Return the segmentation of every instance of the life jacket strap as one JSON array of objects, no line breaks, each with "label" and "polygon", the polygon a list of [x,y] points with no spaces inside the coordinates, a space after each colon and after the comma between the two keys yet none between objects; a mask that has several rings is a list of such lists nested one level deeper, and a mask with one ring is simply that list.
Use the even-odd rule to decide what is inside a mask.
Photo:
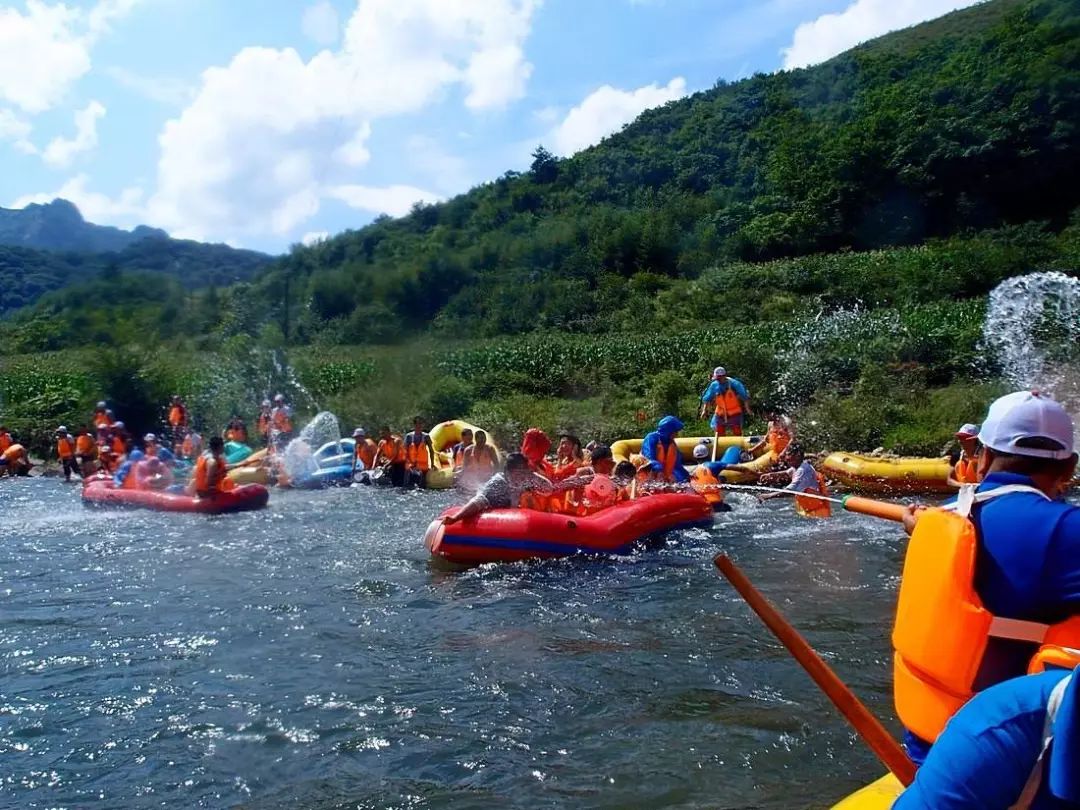
[{"label": "life jacket strap", "polygon": [[991,621],[989,628],[989,635],[997,638],[1042,644],[1051,625],[1035,622],[994,616]]},{"label": "life jacket strap", "polygon": [[966,484],[961,487],[955,503],[946,505],[941,508],[947,511],[951,511],[965,518],[969,517],[972,507],[977,504],[981,504],[998,497],[1021,492],[1035,494],[1048,501],[1052,499],[1037,488],[1021,484],[1007,485],[976,493],[976,484]]}]

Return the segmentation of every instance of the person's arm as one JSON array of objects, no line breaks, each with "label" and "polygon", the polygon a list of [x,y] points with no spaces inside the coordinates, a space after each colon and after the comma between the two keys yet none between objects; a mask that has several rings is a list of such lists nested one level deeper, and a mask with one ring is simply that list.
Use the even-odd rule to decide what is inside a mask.
[{"label": "person's arm", "polygon": [[731,383],[740,402],[745,416],[749,418],[752,414],[751,404],[748,392],[744,384],[738,380],[732,379]]},{"label": "person's arm", "polygon": [[[787,497],[801,490],[797,488],[800,483],[800,471],[793,468],[788,470],[760,477],[758,480],[763,482],[771,476],[778,478],[782,476],[790,479],[783,491],[758,494],[757,499],[762,502],[782,497]],[[771,482],[766,485],[773,485]]]},{"label": "person's arm", "polygon": [[437,467],[436,460],[436,456],[430,435],[425,434],[425,441],[426,449],[429,455],[429,467],[433,469]]},{"label": "person's arm", "polygon": [[699,410],[699,418],[703,418],[707,412],[708,407],[715,399],[719,387],[717,382],[713,379],[709,384],[700,399],[701,403]]},{"label": "person's arm", "polygon": [[655,472],[663,472],[663,467],[656,457],[656,449],[660,439],[658,434],[654,432],[648,434],[643,441],[641,449],[641,454],[646,460],[650,462],[650,471]]},{"label": "person's arm", "polygon": [[595,475],[591,470],[587,472],[581,470],[575,475],[571,477],[565,478],[555,483],[553,487],[553,492],[561,492],[576,489],[588,485],[593,479]]},{"label": "person's arm", "polygon": [[465,520],[481,513],[489,509],[489,503],[482,493],[478,493],[473,498],[455,512],[448,514],[443,518],[443,522],[448,525]]}]

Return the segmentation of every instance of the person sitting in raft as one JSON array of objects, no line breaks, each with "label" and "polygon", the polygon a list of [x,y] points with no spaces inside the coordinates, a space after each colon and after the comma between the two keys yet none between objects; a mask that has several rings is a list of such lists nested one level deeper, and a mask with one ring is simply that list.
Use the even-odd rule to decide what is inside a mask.
[{"label": "person sitting in raft", "polygon": [[424,431],[424,426],[422,418],[418,416],[413,419],[413,431],[406,434],[403,443],[406,457],[408,485],[424,487],[426,482],[426,473],[435,466],[435,453],[432,441],[429,434]]},{"label": "person sitting in raft", "polygon": [[635,498],[646,493],[639,493],[638,471],[631,461],[622,461],[615,464],[611,478],[620,491],[622,499],[628,499]]},{"label": "person sitting in raft", "polygon": [[556,450],[556,458],[554,465],[553,480],[560,480],[573,476],[579,468],[585,466],[585,460],[580,441],[577,437],[571,434],[561,434]]},{"label": "person sitting in raft", "polygon": [[744,420],[752,414],[747,390],[741,381],[728,377],[725,368],[719,366],[714,369],[712,379],[701,398],[700,418],[704,418],[710,406],[715,410],[710,422],[716,436],[726,435],[729,430],[733,436],[742,436]]},{"label": "person sitting in raft", "polygon": [[234,415],[227,425],[225,432],[225,440],[241,444],[247,444],[248,438],[246,424],[238,415]]},{"label": "person sitting in raft", "polygon": [[[894,688],[897,714],[905,728],[904,743],[913,761],[920,765],[951,712],[955,712],[967,697],[997,683],[1021,675],[1056,647],[1080,648],[1080,508],[1065,501],[1077,465],[1071,416],[1058,402],[1035,392],[1017,391],[993,402],[979,430],[978,485],[964,485],[957,500],[938,511],[909,507],[903,523],[911,536],[893,637],[907,677]],[[909,600],[933,592],[939,606],[933,621],[916,621],[926,611]],[[968,618],[978,610],[993,616],[989,629],[973,630]],[[941,637],[957,639],[942,658]],[[920,659],[919,648],[934,652],[934,664]],[[924,671],[936,672],[932,681],[917,674]],[[934,565],[915,565],[914,560],[932,560]],[[942,691],[939,679],[947,679],[949,692]],[[936,574],[948,571],[946,584]]]},{"label": "person sitting in raft", "polygon": [[256,420],[256,427],[257,433],[261,442],[264,447],[269,446],[272,406],[270,400],[264,399],[261,404],[259,413]]},{"label": "person sitting in raft", "polygon": [[147,458],[143,451],[136,449],[131,452],[127,459],[120,463],[113,476],[113,483],[116,488],[135,489],[137,482],[137,477],[134,473],[135,466]]},{"label": "person sitting in raft", "polygon": [[108,410],[106,401],[98,401],[93,412],[91,421],[95,428],[99,430],[104,427],[110,427],[114,421],[112,412]]},{"label": "person sitting in raft", "polygon": [[591,475],[577,476],[555,484],[545,477],[533,471],[529,460],[523,453],[512,453],[507,456],[505,470],[492,476],[470,501],[443,519],[445,523],[450,524],[467,519],[486,511],[505,508],[517,508],[528,502],[528,496],[535,493],[546,497],[584,485],[593,479]]},{"label": "person sitting in raft", "polygon": [[790,418],[776,410],[771,409],[766,412],[767,420],[767,431],[761,441],[751,447],[749,451],[751,458],[755,458],[765,452],[770,452],[777,461],[794,438],[794,423]]},{"label": "person sitting in raft", "polygon": [[175,454],[166,447],[161,445],[156,434],[150,433],[143,436],[144,445],[143,452],[147,458],[157,458],[163,463],[174,467],[177,463],[177,458]]},{"label": "person sitting in raft", "polygon": [[23,477],[28,476],[33,465],[24,446],[12,438],[12,442],[0,455],[0,477],[6,475]]},{"label": "person sitting in raft", "polygon": [[12,437],[6,426],[0,424],[0,453],[2,453],[8,449],[14,442]]},{"label": "person sitting in raft", "polygon": [[685,483],[689,481],[689,476],[684,467],[682,457],[675,440],[683,424],[676,416],[668,415],[660,419],[656,430],[646,435],[641,448],[641,454],[649,464],[649,470],[656,479],[666,482]]},{"label": "person sitting in raft", "polygon": [[172,486],[174,482],[173,474],[167,464],[157,457],[149,457],[135,464],[134,470],[135,488],[142,490],[150,490],[159,491],[164,490]]},{"label": "person sitting in raft", "polygon": [[357,427],[353,432],[354,446],[354,452],[353,463],[354,471],[369,470],[373,468],[375,458],[378,448],[374,441],[367,436],[365,429]]},{"label": "person sitting in raft", "polygon": [[462,460],[462,484],[467,488],[475,488],[487,481],[495,474],[499,465],[499,460],[497,452],[487,441],[487,433],[483,430],[476,430],[474,438],[474,443],[464,450]]},{"label": "person sitting in raft", "polygon": [[209,448],[197,460],[188,491],[200,498],[211,498],[220,493],[231,491],[235,485],[227,476],[227,464],[224,454],[224,440],[219,436],[212,436],[209,441]]},{"label": "person sitting in raft", "polygon": [[469,428],[462,428],[460,436],[462,439],[451,448],[452,465],[456,471],[460,471],[463,467],[464,454],[466,450],[473,445],[474,441],[473,431]]},{"label": "person sitting in raft", "polygon": [[978,435],[979,426],[969,423],[964,425],[954,434],[960,445],[960,453],[947,480],[950,485],[958,488],[965,484],[977,484],[979,480],[977,472],[979,447]]},{"label": "person sitting in raft", "polygon": [[292,410],[287,404],[284,395],[278,393],[274,398],[274,406],[271,411],[270,418],[270,443],[278,450],[282,450],[293,437]]},{"label": "person sitting in raft", "polygon": [[967,702],[949,722],[911,784],[892,805],[893,810],[1007,810],[1014,807],[1035,810],[1080,808],[1080,665],[1080,658],[1072,656],[1073,669],[1061,668],[1011,679],[984,690]]},{"label": "person sitting in raft", "polygon": [[380,440],[377,446],[377,452],[373,462],[373,467],[380,467],[389,474],[391,485],[398,487],[404,487],[407,479],[407,468],[406,457],[401,436],[392,433],[388,426],[382,426],[380,433]]},{"label": "person sitting in raft", "polygon": [[[798,443],[791,442],[780,457],[780,462],[789,468],[781,472],[767,474],[760,477],[759,481],[763,482],[768,481],[777,483],[783,480],[789,481],[782,492],[760,494],[756,497],[761,502],[785,496],[785,492],[804,493],[808,496],[819,495],[828,497],[829,493],[824,477],[806,460],[804,452]],[[829,501],[795,494],[796,510],[800,515],[815,517],[827,517],[831,515],[831,505]]]},{"label": "person sitting in raft", "polygon": [[606,445],[595,444],[590,454],[590,463],[577,468],[577,473],[582,474],[590,473],[597,475],[612,476],[616,465],[610,447]]},{"label": "person sitting in raft", "polygon": [[[724,461],[710,462],[710,450],[708,444],[702,442],[695,446],[693,452],[694,459],[697,463],[690,474],[690,483],[694,491],[701,495],[712,506],[714,511],[730,511],[730,506],[725,503],[720,473],[731,464]],[[739,451],[738,447],[733,447],[726,450],[725,455],[732,450]]]},{"label": "person sitting in raft", "polygon": [[70,481],[72,473],[78,473],[78,469],[76,459],[75,442],[65,426],[61,425],[57,430],[55,435],[57,443],[57,455],[66,481]]},{"label": "person sitting in raft", "polygon": [[186,432],[180,447],[180,458],[189,461],[195,460],[203,451],[203,441],[201,436],[193,427]]},{"label": "person sitting in raft", "polygon": [[79,465],[80,475],[84,478],[91,476],[95,471],[95,465],[98,455],[97,445],[87,426],[83,425],[77,431],[75,439],[75,449],[76,459]]},{"label": "person sitting in raft", "polygon": [[544,431],[538,428],[529,428],[523,438],[520,453],[526,457],[532,470],[542,475],[550,480],[554,478],[555,469],[546,456],[551,447],[551,441]]}]

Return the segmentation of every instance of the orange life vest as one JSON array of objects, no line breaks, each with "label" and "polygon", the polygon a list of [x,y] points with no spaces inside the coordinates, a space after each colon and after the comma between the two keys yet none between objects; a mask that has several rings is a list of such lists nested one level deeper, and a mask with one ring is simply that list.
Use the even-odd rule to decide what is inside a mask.
[{"label": "orange life vest", "polygon": [[0,457],[9,462],[22,457],[26,453],[24,448],[21,444],[15,443],[11,443],[0,455]]},{"label": "orange life vest", "polygon": [[428,434],[424,433],[418,438],[414,432],[408,434],[405,438],[405,446],[407,461],[410,468],[415,469],[421,472],[427,472],[430,468],[430,456],[427,445]]},{"label": "orange life vest", "polygon": [[287,411],[284,407],[278,407],[273,409],[270,419],[272,427],[277,431],[281,433],[291,433],[293,429],[292,424]]},{"label": "orange life vest", "polygon": [[111,420],[104,410],[100,411],[95,411],[93,417],[93,421],[95,428],[107,427],[111,424]]},{"label": "orange life vest", "polygon": [[733,386],[729,380],[726,390],[720,392],[714,399],[715,413],[721,420],[740,415],[743,411],[741,402]]},{"label": "orange life vest", "polygon": [[962,484],[976,484],[980,482],[977,473],[978,462],[977,458],[966,458],[962,455],[954,467],[952,476],[954,480]]},{"label": "orange life vest", "polygon": [[[203,497],[219,492],[230,491],[233,487],[233,483],[226,475],[226,462],[224,456],[215,459],[211,451],[208,450],[199,456],[195,466],[194,477],[196,494]],[[209,461],[216,461],[212,473],[209,467]]]},{"label": "orange life vest", "polygon": [[57,442],[57,454],[60,459],[73,459],[75,454],[75,444],[70,437],[60,437]]},{"label": "orange life vest", "polygon": [[80,456],[96,456],[97,452],[96,444],[93,438],[88,434],[83,434],[77,435],[75,449],[76,454]]},{"label": "orange life vest", "polygon": [[247,444],[247,436],[246,429],[242,427],[231,427],[226,430],[226,440],[243,444]]},{"label": "orange life vest", "polygon": [[691,472],[691,485],[696,492],[704,497],[707,502],[714,506],[723,502],[723,494],[720,488],[718,478],[702,463]]},{"label": "orange life vest", "polygon": [[111,451],[116,455],[125,455],[127,450],[126,441],[120,436],[114,436],[111,440]]},{"label": "orange life vest", "polygon": [[1061,658],[1062,650],[1080,648],[1080,615],[1053,625],[995,617],[984,606],[974,587],[977,546],[975,525],[967,518],[972,504],[1017,491],[1040,492],[1027,486],[1005,486],[974,495],[971,487],[963,488],[955,511],[934,508],[921,514],[908,544],[892,639],[894,650],[894,698],[898,717],[910,731],[927,741],[934,742],[951,716],[975,693],[973,687],[991,638],[1013,639],[1031,643],[1034,653],[1028,671],[1034,671]]},{"label": "orange life vest", "polygon": [[549,512],[553,511],[552,496],[537,491],[527,490],[520,495],[518,508],[530,509],[543,512]]},{"label": "orange life vest", "polygon": [[182,405],[172,405],[169,412],[168,419],[169,425],[175,428],[187,425],[187,413],[186,408]]},{"label": "orange life vest", "polygon": [[363,438],[356,440],[354,450],[354,467],[357,460],[363,465],[363,469],[368,470],[372,468],[377,447],[372,440],[367,438]]},{"label": "orange life vest", "polygon": [[0,453],[2,453],[12,446],[13,441],[9,433],[5,432],[0,432]]},{"label": "orange life vest", "polygon": [[257,418],[256,425],[259,436],[265,436],[268,434],[270,426],[270,414],[265,412],[260,412]]},{"label": "orange life vest", "polygon": [[[831,502],[801,495],[795,495],[795,502],[796,512],[805,517],[814,517],[819,518],[831,516]],[[808,493],[829,496],[829,491],[824,477],[820,472],[814,471],[817,484],[816,488],[807,490]]]},{"label": "orange life vest", "polygon": [[657,444],[656,454],[657,456],[656,461],[660,462],[663,468],[662,477],[664,481],[670,482],[674,481],[674,469],[680,456],[676,443],[673,438],[666,447],[662,442]]},{"label": "orange life vest", "polygon": [[766,447],[777,459],[790,443],[792,438],[790,430],[785,426],[772,421],[769,425],[766,437]]},{"label": "orange life vest", "polygon": [[379,454],[383,459],[388,460],[393,464],[404,463],[407,461],[405,450],[401,442],[401,438],[393,433],[390,438],[380,440],[378,447]]}]

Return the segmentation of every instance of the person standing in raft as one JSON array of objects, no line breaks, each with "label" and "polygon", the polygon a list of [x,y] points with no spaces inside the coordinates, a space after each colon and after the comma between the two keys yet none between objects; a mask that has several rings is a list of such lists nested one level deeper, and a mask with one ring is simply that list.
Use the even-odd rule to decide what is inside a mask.
[{"label": "person standing in raft", "polygon": [[270,400],[266,399],[261,402],[260,411],[256,420],[256,429],[261,442],[264,447],[268,447],[270,439],[271,419],[272,408]]},{"label": "person standing in raft", "polygon": [[1071,485],[1077,463],[1072,418],[1060,404],[1035,392],[1019,391],[1000,398],[991,405],[977,436],[983,447],[978,459],[979,485],[963,485],[955,502],[937,510],[909,507],[903,523],[910,534],[892,639],[895,647],[894,696],[897,714],[905,730],[904,743],[914,763],[921,764],[951,715],[976,693],[1054,659],[1063,648],[1080,649],[1080,508],[1061,498]]},{"label": "person standing in raft", "polygon": [[562,492],[586,485],[592,480],[592,474],[586,474],[555,484],[545,477],[533,471],[529,460],[523,453],[512,453],[507,456],[505,470],[492,476],[469,502],[442,519],[447,524],[462,521],[489,510],[521,507],[530,500],[529,496],[536,494],[545,499]]},{"label": "person standing in raft", "polygon": [[701,397],[700,417],[704,418],[710,406],[715,410],[710,423],[716,436],[725,436],[729,430],[733,436],[742,436],[745,418],[751,415],[749,396],[747,390],[740,380],[728,377],[724,367],[715,367],[712,380]]},{"label": "person standing in raft", "polygon": [[[831,502],[811,497],[801,496],[797,493],[803,493],[828,497],[829,493],[824,477],[806,460],[804,452],[799,444],[791,442],[780,456],[780,462],[789,468],[776,473],[767,473],[758,480],[771,486],[786,481],[785,492],[795,493],[796,510],[800,515],[812,517],[829,517],[831,513]],[[763,502],[785,496],[783,491],[757,495],[758,501]]]},{"label": "person standing in raft", "polygon": [[285,398],[282,394],[277,394],[274,398],[274,406],[271,411],[270,420],[270,441],[274,448],[279,451],[283,449],[293,437],[292,410],[287,404]]},{"label": "person standing in raft", "polygon": [[954,434],[960,445],[960,454],[955,463],[948,479],[948,483],[956,488],[966,484],[976,484],[980,481],[977,473],[979,444],[978,438],[979,426],[969,423],[964,425]]},{"label": "person standing in raft", "polygon": [[1007,680],[976,695],[961,708],[946,727],[911,784],[892,805],[893,810],[1009,810],[1013,808],[1048,810],[1080,807],[1080,655],[1063,658],[1061,668]]},{"label": "person standing in raft", "polygon": [[209,449],[198,458],[189,487],[189,492],[201,498],[211,498],[222,492],[228,492],[234,488],[233,482],[227,477],[227,464],[224,454],[224,440],[219,436],[212,436],[209,441]]},{"label": "person standing in raft", "polygon": [[647,434],[642,443],[641,454],[648,463],[650,474],[658,480],[667,482],[688,483],[689,476],[683,465],[683,460],[675,439],[683,427],[683,423],[675,416],[669,415],[660,419],[656,430]]},{"label": "person standing in raft", "polygon": [[407,461],[402,439],[399,435],[393,434],[388,426],[382,426],[380,433],[380,440],[377,446],[377,452],[373,462],[373,466],[382,468],[389,474],[391,485],[398,487],[404,487],[407,479]]},{"label": "person standing in raft", "polygon": [[372,439],[368,438],[364,429],[358,427],[353,431],[354,447],[354,458],[353,462],[354,470],[364,470],[369,471],[373,468],[375,457],[378,451],[376,444]]},{"label": "person standing in raft", "polygon": [[426,473],[435,466],[435,453],[432,441],[429,434],[423,430],[423,420],[418,416],[413,419],[413,431],[407,434],[404,439],[404,446],[408,471],[408,486],[415,486],[424,487],[426,483]]},{"label": "person standing in raft", "polygon": [[69,434],[66,426],[60,425],[56,433],[57,445],[57,453],[62,469],[66,481],[70,481],[72,473],[79,473],[76,458],[76,450],[75,441]]}]

